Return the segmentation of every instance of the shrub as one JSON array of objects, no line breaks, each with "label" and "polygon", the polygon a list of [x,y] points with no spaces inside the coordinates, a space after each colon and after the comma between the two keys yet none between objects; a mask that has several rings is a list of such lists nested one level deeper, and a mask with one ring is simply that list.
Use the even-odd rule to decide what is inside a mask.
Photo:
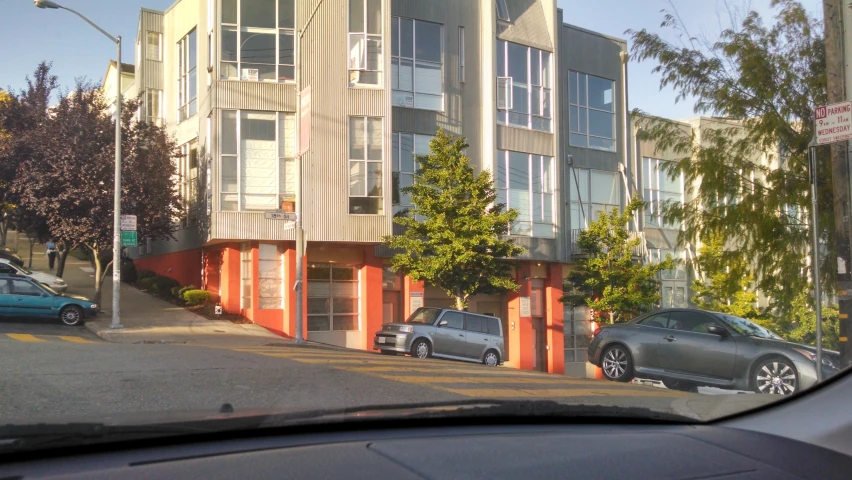
[{"label": "shrub", "polygon": [[138,279],[140,280],[148,278],[151,278],[156,276],[156,272],[149,270],[139,270],[137,273]]},{"label": "shrub", "polygon": [[146,290],[152,291],[156,291],[155,277],[148,277],[144,278],[141,278],[138,282],[141,287]]},{"label": "shrub", "polygon": [[159,293],[167,294],[171,292],[173,288],[179,287],[180,283],[172,278],[156,275],[158,276],[152,277],[156,286],[156,291]]},{"label": "shrub", "polygon": [[208,291],[204,290],[189,290],[183,293],[183,297],[187,304],[193,306],[198,305],[202,305],[208,303],[212,298],[212,293]]},{"label": "shrub", "polygon": [[177,294],[177,298],[181,299],[185,299],[184,298],[183,296],[185,292],[192,290],[196,290],[199,289],[195,286],[193,285],[189,285],[183,287],[179,289]]},{"label": "shrub", "polygon": [[121,281],[127,283],[135,283],[138,279],[138,273],[136,269],[135,264],[132,259],[123,259],[121,267]]}]

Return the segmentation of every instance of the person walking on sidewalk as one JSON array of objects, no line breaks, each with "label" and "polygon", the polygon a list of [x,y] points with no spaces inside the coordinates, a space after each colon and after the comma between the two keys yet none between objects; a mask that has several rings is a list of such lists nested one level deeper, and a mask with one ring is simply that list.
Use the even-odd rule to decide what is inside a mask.
[{"label": "person walking on sidewalk", "polygon": [[58,252],[57,251],[56,244],[51,240],[46,243],[47,248],[45,254],[47,256],[49,265],[49,270],[53,272],[56,257]]}]

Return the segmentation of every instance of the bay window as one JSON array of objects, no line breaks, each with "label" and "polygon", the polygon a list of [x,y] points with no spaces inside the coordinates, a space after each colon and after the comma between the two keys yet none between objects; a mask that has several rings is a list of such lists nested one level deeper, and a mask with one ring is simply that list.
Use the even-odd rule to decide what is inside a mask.
[{"label": "bay window", "polygon": [[614,81],[582,73],[569,71],[569,142],[571,146],[583,147],[608,151],[615,151],[615,119],[614,96]]},{"label": "bay window", "polygon": [[295,205],[295,114],[279,112],[223,110],[221,119],[220,158],[220,211],[261,211],[282,209],[292,211]]},{"label": "bay window", "polygon": [[404,188],[409,187],[413,184],[414,174],[417,170],[417,157],[424,155],[429,155],[432,136],[394,132],[393,139],[392,165],[393,183],[392,202],[394,215],[405,213],[415,207],[409,195],[400,190]]},{"label": "bay window", "polygon": [[295,0],[222,0],[221,27],[220,79],[232,80],[278,82],[293,80],[295,72],[294,34],[295,30]]},{"label": "bay window", "polygon": [[510,234],[546,238],[553,238],[555,234],[554,217],[553,166],[552,157],[509,151],[497,150],[496,160],[497,182],[497,203],[506,205],[506,209],[515,209],[519,214],[510,230]]},{"label": "bay window", "polygon": [[541,50],[509,42],[498,40],[496,49],[497,69],[497,118],[498,124],[547,132],[552,132],[552,102],[551,53]]},{"label": "bay window", "polygon": [[178,54],[178,122],[182,121],[196,114],[197,108],[197,45],[196,30],[194,29],[179,41],[177,46]]},{"label": "bay window", "polygon": [[443,85],[442,60],[443,28],[441,24],[396,17],[392,17],[392,105],[405,107],[443,111]]},{"label": "bay window", "polygon": [[620,209],[620,194],[621,190],[618,173],[599,170],[593,170],[577,168],[572,168],[569,174],[568,186],[569,192],[570,221],[572,230],[583,230],[588,228],[590,223],[598,219],[599,213],[603,211],[610,212],[614,209]]},{"label": "bay window", "polygon": [[645,211],[645,225],[669,229],[680,229],[680,223],[675,221],[665,221],[663,213],[667,205],[683,202],[683,175],[678,173],[673,180],[666,171],[666,167],[669,162],[662,160],[643,157],[643,176],[642,181],[645,201],[647,205]]},{"label": "bay window", "polygon": [[350,74],[350,85],[360,85],[381,86],[383,58],[383,33],[382,0],[349,0],[349,25],[348,32],[349,52],[348,67]]},{"label": "bay window", "polygon": [[368,214],[379,215],[383,214],[383,183],[382,175],[383,161],[382,118],[374,117],[349,117],[349,214]]}]

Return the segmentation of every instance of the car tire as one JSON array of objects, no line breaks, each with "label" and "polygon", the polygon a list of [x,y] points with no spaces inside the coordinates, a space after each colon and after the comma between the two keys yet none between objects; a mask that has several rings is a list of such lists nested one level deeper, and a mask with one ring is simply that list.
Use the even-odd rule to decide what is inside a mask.
[{"label": "car tire", "polygon": [[414,341],[411,348],[411,353],[410,351],[412,357],[424,359],[432,357],[432,349],[431,345],[429,341],[421,338]]},{"label": "car tire", "polygon": [[63,308],[60,312],[59,316],[60,320],[64,325],[71,326],[77,326],[83,323],[84,315],[83,309],[78,306],[74,305],[70,305]]},{"label": "car tire", "polygon": [[604,377],[611,381],[624,382],[630,381],[633,377],[633,369],[632,356],[626,347],[622,345],[616,345],[606,348],[601,357],[601,366]]},{"label": "car tire", "polygon": [[496,367],[500,365],[501,361],[500,356],[498,352],[494,350],[487,350],[484,355],[482,363],[487,366],[492,367]]},{"label": "car tire", "polygon": [[781,357],[772,357],[759,362],[752,371],[750,381],[754,393],[786,395],[792,395],[798,391],[798,373],[791,360]]}]

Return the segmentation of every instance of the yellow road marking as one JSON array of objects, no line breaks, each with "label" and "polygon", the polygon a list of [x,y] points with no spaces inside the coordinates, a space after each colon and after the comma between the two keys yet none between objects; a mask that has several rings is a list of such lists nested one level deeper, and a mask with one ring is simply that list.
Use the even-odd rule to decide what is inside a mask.
[{"label": "yellow road marking", "polygon": [[469,389],[432,386],[434,388],[470,397],[491,398],[522,397],[536,397],[546,398],[565,397],[598,396],[663,397],[685,397],[691,395],[685,392],[676,392],[669,390],[663,390],[659,392],[639,390],[615,389],[538,389],[534,390],[492,389]]},{"label": "yellow road marking", "polygon": [[92,341],[76,336],[59,336],[62,340],[75,343],[79,343],[84,344],[93,343]]},{"label": "yellow road marking", "polygon": [[32,342],[30,343],[44,342],[45,340],[40,339],[30,334],[18,334],[8,333],[7,336],[15,340],[23,342]]}]

